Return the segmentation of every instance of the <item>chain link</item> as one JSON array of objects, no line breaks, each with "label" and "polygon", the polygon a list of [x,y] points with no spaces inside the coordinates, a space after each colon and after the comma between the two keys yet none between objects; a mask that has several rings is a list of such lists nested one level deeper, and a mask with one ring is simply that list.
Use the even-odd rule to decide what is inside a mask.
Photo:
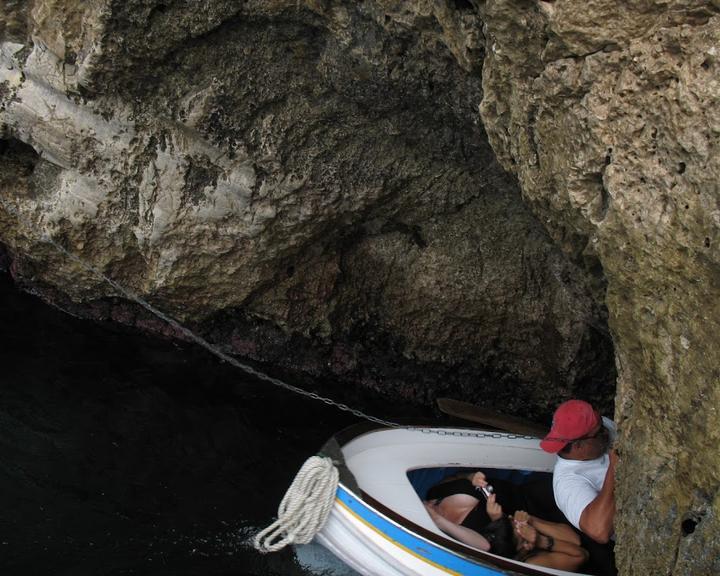
[{"label": "chain link", "polygon": [[[235,358],[223,352],[204,338],[200,336],[173,318],[156,308],[132,291],[121,285],[90,264],[68,250],[47,234],[40,234],[40,241],[50,245],[87,271],[93,274],[108,284],[127,299],[136,303],[174,328],[189,339],[224,361],[248,374],[277,387],[282,388],[302,396],[319,401],[355,416],[386,427],[401,428],[399,424],[370,415],[329,398],[284,382],[239,361]],[[6,203],[4,199],[0,199],[0,205],[22,224],[23,220],[18,210]]]}]

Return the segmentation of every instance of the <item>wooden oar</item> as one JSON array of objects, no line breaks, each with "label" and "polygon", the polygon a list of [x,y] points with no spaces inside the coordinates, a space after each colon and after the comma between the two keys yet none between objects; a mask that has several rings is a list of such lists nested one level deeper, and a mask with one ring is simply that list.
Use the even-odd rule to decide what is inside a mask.
[{"label": "wooden oar", "polygon": [[535,436],[541,438],[547,434],[548,429],[542,425],[520,418],[503,414],[465,402],[449,398],[438,398],[437,403],[440,410],[445,413],[468,421],[482,424],[516,434]]}]

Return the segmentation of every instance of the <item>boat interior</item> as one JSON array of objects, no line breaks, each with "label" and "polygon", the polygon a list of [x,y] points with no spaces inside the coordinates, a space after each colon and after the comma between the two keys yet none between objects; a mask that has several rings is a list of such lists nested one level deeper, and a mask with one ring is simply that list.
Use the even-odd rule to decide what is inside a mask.
[{"label": "boat interior", "polygon": [[[509,501],[516,503],[522,502],[531,514],[555,522],[567,522],[563,514],[556,506],[552,491],[552,473],[548,472],[515,469],[481,468],[491,486],[501,485],[505,494],[512,493]],[[420,500],[424,501],[432,496],[433,489],[455,478],[476,472],[479,468],[459,467],[416,468],[407,472],[408,479]],[[612,576],[616,575],[612,553],[608,546],[599,545],[581,535],[583,546],[591,553],[591,558],[583,569],[583,574],[602,576]],[[515,507],[511,502],[507,512],[513,512]]]}]

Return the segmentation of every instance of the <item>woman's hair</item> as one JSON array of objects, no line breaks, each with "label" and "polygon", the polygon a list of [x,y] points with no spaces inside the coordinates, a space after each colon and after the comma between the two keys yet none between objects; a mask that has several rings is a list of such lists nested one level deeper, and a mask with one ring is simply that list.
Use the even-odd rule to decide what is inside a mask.
[{"label": "woman's hair", "polygon": [[510,517],[504,516],[501,518],[491,522],[485,526],[478,532],[487,539],[491,547],[489,552],[505,557],[514,557],[517,551],[513,536],[513,529]]}]

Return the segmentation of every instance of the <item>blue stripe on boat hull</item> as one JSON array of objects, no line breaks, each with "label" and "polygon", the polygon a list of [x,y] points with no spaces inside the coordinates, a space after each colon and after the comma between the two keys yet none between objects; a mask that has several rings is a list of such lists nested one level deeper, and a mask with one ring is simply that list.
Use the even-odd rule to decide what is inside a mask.
[{"label": "blue stripe on boat hull", "polygon": [[351,512],[382,534],[387,539],[404,548],[414,555],[448,571],[467,576],[505,576],[507,573],[495,568],[484,566],[442,548],[409,532],[386,519],[341,485],[339,485],[336,496]]}]

